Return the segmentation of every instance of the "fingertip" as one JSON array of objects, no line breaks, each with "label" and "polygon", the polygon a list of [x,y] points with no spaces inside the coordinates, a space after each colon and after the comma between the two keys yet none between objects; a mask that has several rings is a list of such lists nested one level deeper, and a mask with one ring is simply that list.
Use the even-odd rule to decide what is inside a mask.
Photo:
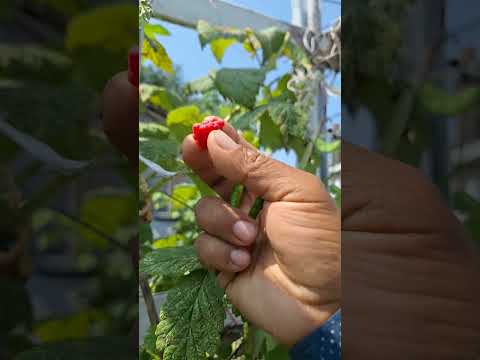
[{"label": "fingertip", "polygon": [[247,251],[240,249],[235,249],[231,251],[230,255],[230,259],[233,266],[232,270],[235,271],[241,271],[245,269],[245,268],[249,266],[251,260],[251,256],[250,255]]},{"label": "fingertip", "polygon": [[187,136],[186,136],[182,143],[181,151],[183,160],[188,164],[189,164],[194,160],[194,156],[198,151],[198,146],[197,146],[192,134],[191,134]]}]

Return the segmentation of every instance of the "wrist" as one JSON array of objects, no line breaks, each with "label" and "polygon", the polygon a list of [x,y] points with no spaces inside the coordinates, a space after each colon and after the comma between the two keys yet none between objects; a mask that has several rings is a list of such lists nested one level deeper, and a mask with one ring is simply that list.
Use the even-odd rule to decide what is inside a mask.
[{"label": "wrist", "polygon": [[291,327],[289,332],[285,333],[285,337],[278,340],[288,347],[292,347],[303,339],[311,334],[321,327],[325,325],[332,316],[340,310],[340,301],[318,306],[308,306],[305,310],[303,319],[297,323],[296,329]]}]

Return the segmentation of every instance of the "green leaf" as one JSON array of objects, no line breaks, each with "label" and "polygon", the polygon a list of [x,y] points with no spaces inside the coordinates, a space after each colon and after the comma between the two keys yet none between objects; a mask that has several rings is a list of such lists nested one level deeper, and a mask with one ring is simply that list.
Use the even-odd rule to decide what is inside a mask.
[{"label": "green leaf", "polygon": [[71,51],[81,48],[100,48],[117,51],[126,51],[131,48],[132,44],[138,43],[138,35],[136,31],[131,31],[138,28],[138,10],[135,4],[122,4],[96,7],[73,18],[68,25],[66,37],[66,48]]},{"label": "green leaf", "polygon": [[234,116],[229,122],[232,126],[238,130],[242,130],[249,129],[256,126],[257,122],[268,109],[267,105],[261,105],[253,110]]},{"label": "green leaf", "polygon": [[287,347],[280,345],[276,347],[266,355],[266,360],[288,360],[290,359],[289,355],[289,351]]},{"label": "green leaf", "polygon": [[308,118],[302,115],[300,111],[293,103],[284,101],[272,101],[268,106],[269,113],[273,121],[276,125],[280,127],[280,130],[283,135],[289,134],[290,135],[300,137],[304,137],[306,128],[308,122]]},{"label": "green leaf", "polygon": [[167,237],[156,239],[152,244],[152,248],[154,249],[158,249],[173,248],[177,246],[179,242],[183,240],[184,238],[183,236],[178,234],[174,234]]},{"label": "green leaf", "polygon": [[215,85],[221,94],[226,98],[238,104],[252,109],[255,105],[257,96],[262,85],[265,79],[265,74],[263,70],[255,69],[231,69],[225,68],[218,71],[215,76]]},{"label": "green leaf", "polygon": [[331,153],[340,150],[341,145],[341,141],[340,140],[336,140],[331,142],[326,142],[326,141],[322,139],[318,139],[315,143],[317,150],[321,153]]},{"label": "green leaf", "polygon": [[169,135],[169,129],[165,126],[161,124],[155,123],[148,123],[143,122],[139,123],[139,136],[142,138],[152,138],[156,139],[161,140],[167,139]]},{"label": "green leaf", "polygon": [[152,230],[150,224],[142,223],[139,226],[139,238],[140,244],[151,244],[153,241],[153,235]]},{"label": "green leaf", "polygon": [[201,122],[200,109],[196,106],[186,106],[175,109],[168,114],[166,122],[171,131],[175,138],[179,143],[183,142],[184,138],[192,132],[192,126],[196,123]]},{"label": "green leaf", "polygon": [[147,36],[145,36],[143,45],[142,54],[142,62],[146,59],[150,60],[155,65],[159,68],[168,73],[172,73],[174,69],[172,60],[171,60],[162,44],[155,39],[150,38]]},{"label": "green leaf", "polygon": [[163,249],[150,252],[141,260],[140,267],[140,272],[153,276],[183,276],[196,270],[202,269],[202,266],[198,259],[196,252],[193,246],[179,246],[181,247],[163,248]]},{"label": "green leaf", "polygon": [[334,185],[331,185],[329,188],[330,193],[332,194],[336,202],[338,208],[339,207],[340,209],[341,205],[341,189],[338,187]]},{"label": "green leaf", "polygon": [[202,92],[200,93],[206,92],[212,90],[215,86],[214,81],[211,76],[207,76],[196,80],[189,83],[188,87],[191,92]]},{"label": "green leaf", "polygon": [[141,84],[139,89],[140,95],[140,99],[144,102],[165,110],[170,111],[179,106],[182,102],[180,96],[169,90],[165,88],[149,84]]},{"label": "green leaf", "polygon": [[172,196],[173,200],[172,201],[172,206],[174,210],[184,209],[185,205],[184,204],[190,202],[188,201],[194,200],[199,196],[199,192],[196,186],[191,184],[182,184],[176,186],[173,191]]},{"label": "green leaf", "polygon": [[68,341],[44,345],[18,355],[14,360],[39,360],[44,359],[67,360],[103,360],[107,359],[124,360],[129,360],[137,356],[136,351],[132,349],[130,337],[97,337],[92,339],[79,341]]},{"label": "green leaf", "polygon": [[218,63],[221,63],[223,59],[225,53],[228,48],[237,42],[235,39],[220,39],[213,41],[210,45],[212,52],[214,55]]},{"label": "green leaf", "polygon": [[480,98],[480,87],[471,87],[464,89],[459,93],[455,94],[451,94],[448,92],[431,84],[426,83],[420,91],[419,98],[422,105],[431,113],[446,116],[453,116],[461,114],[479,104]]},{"label": "green leaf", "polygon": [[153,359],[159,359],[156,348],[156,342],[157,338],[155,334],[156,327],[157,326],[154,325],[150,326],[146,334],[145,335],[141,348],[153,356]]},{"label": "green leaf", "polygon": [[160,322],[156,328],[157,342],[157,349],[164,351],[164,360],[196,360],[206,358],[207,354],[213,355],[220,344],[224,324],[225,312],[223,302],[223,291],[217,286],[215,274],[204,271],[198,271],[191,274],[182,281],[179,286],[168,292],[167,299],[160,312]]},{"label": "green leaf", "polygon": [[144,25],[144,34],[149,37],[153,38],[157,36],[169,36],[170,32],[163,26],[159,24],[150,24],[150,23]]},{"label": "green leaf", "polygon": [[260,140],[259,139],[253,132],[249,130],[246,130],[242,132],[242,137],[248,142],[252,145],[257,148],[259,148],[260,144]]},{"label": "green leaf", "polygon": [[210,25],[207,21],[200,20],[197,26],[197,30],[202,49],[207,45],[210,44],[212,52],[219,63],[223,60],[224,53],[229,47],[238,42],[243,42],[245,38],[245,34],[241,31],[236,29],[224,27],[217,27]]},{"label": "green leaf", "polygon": [[173,140],[167,139],[161,139],[161,140],[150,138],[139,138],[139,151],[142,156],[151,161],[152,161],[168,171],[176,171],[181,167],[181,163],[177,159],[179,152],[179,146],[177,142]]},{"label": "green leaf", "polygon": [[270,149],[273,151],[280,149],[284,146],[282,134],[279,127],[273,122],[269,113],[265,112],[262,116],[260,122],[261,120],[260,133],[260,142],[263,147]]},{"label": "green leaf", "polygon": [[286,37],[287,33],[280,29],[275,27],[271,27],[258,32],[255,32],[255,36],[258,40],[262,48],[263,54],[263,59],[262,64],[264,65],[268,63],[272,58],[280,52],[285,42]]}]

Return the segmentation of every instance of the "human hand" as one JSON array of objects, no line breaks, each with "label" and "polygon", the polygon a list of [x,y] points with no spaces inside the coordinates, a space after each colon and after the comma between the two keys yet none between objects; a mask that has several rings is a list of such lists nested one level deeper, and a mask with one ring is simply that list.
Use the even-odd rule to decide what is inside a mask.
[{"label": "human hand", "polygon": [[480,303],[480,283],[479,256],[462,226],[444,203],[435,187],[416,169],[396,161],[391,160],[344,142],[342,147],[342,354],[344,359],[410,359],[474,359],[479,355],[480,335],[480,318],[478,310]]},{"label": "human hand", "polygon": [[[197,224],[205,231],[195,242],[199,257],[206,266],[219,271],[219,284],[224,287],[230,300],[248,320],[270,333],[285,345],[292,345],[324,323],[340,307],[340,215],[333,200],[318,178],[310,174],[288,166],[261,154],[240,137],[232,127],[227,124],[224,129],[212,132],[208,138],[208,151],[200,151],[192,136],[186,138],[182,147],[184,161],[224,199],[206,197],[197,204],[196,211]],[[234,209],[224,200],[229,198],[235,183],[243,183],[248,190],[240,209]],[[247,212],[257,195],[266,201],[258,222],[248,218]],[[257,240],[263,244],[256,264],[252,264],[252,257],[247,248]],[[254,265],[253,273],[245,270]]]}]

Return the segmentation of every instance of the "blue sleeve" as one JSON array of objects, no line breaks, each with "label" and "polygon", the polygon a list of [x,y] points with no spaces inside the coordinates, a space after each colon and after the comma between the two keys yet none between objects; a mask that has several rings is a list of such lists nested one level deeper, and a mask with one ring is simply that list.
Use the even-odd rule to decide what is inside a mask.
[{"label": "blue sleeve", "polygon": [[321,327],[311,334],[303,339],[290,350],[290,355],[292,360],[341,360],[341,311],[339,310]]}]

